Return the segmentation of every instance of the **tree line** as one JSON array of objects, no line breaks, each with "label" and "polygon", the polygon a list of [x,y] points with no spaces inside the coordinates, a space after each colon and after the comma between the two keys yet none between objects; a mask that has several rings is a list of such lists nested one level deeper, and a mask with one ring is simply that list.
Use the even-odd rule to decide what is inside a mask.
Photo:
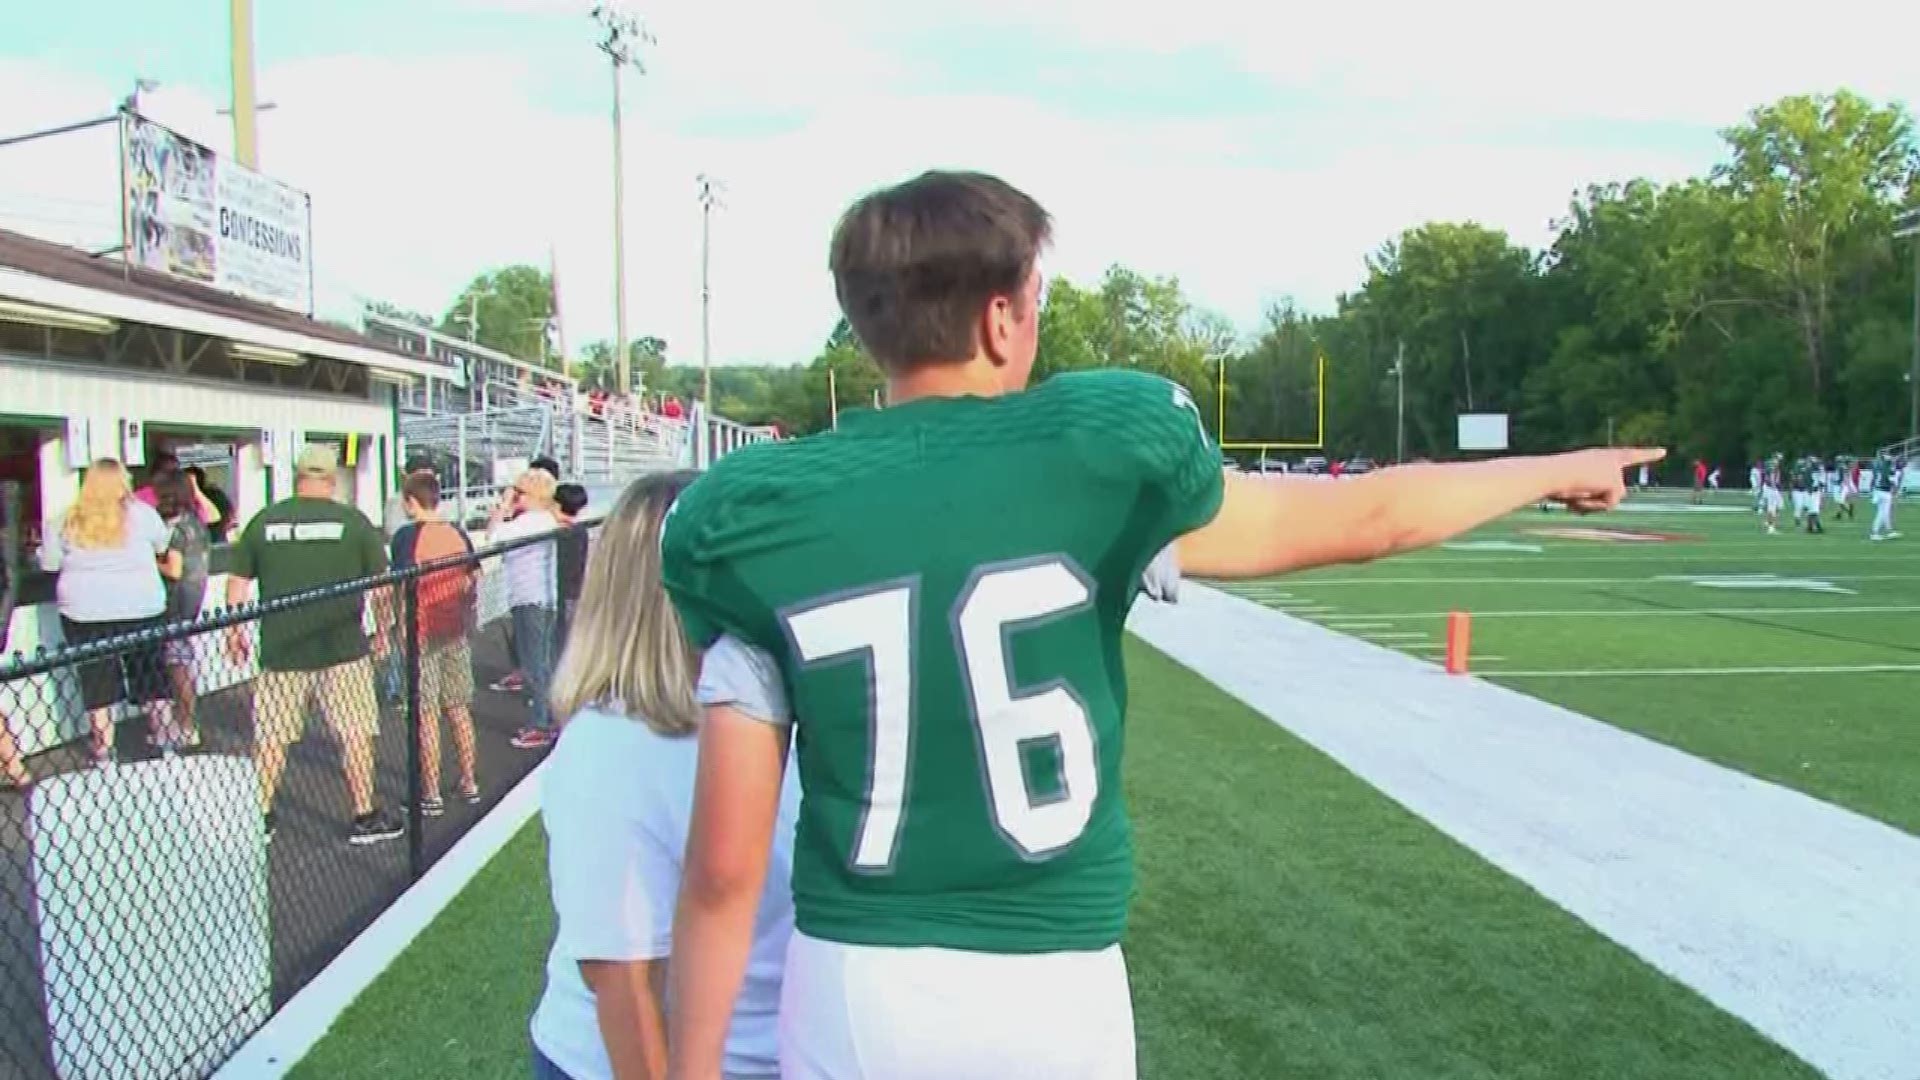
[{"label": "tree line", "polygon": [[[1844,92],[1789,97],[1756,109],[1722,133],[1723,158],[1705,175],[1667,184],[1640,179],[1595,184],[1575,196],[1544,250],[1527,250],[1500,231],[1470,222],[1431,222],[1408,229],[1367,257],[1365,279],[1327,312],[1309,312],[1287,299],[1269,305],[1260,324],[1247,330],[1189,300],[1177,279],[1114,265],[1096,282],[1050,279],[1041,318],[1037,378],[1080,368],[1123,366],[1155,371],[1189,388],[1218,436],[1234,442],[1316,442],[1321,433],[1317,365],[1325,358],[1324,449],[1339,456],[1412,457],[1456,457],[1455,422],[1459,412],[1507,412],[1515,450],[1540,451],[1607,442],[1668,445],[1679,459],[1735,463],[1773,452],[1861,453],[1908,435],[1916,256],[1892,235],[1895,214],[1920,202],[1920,154],[1907,110]],[[841,409],[872,404],[882,379],[842,320],[807,363],[714,368],[714,405],[723,415],[804,435],[831,424],[830,383]],[[440,328],[525,358],[548,359],[546,340],[528,329],[551,314],[551,281],[532,267],[510,267],[476,279],[439,321]],[[632,368],[650,390],[697,395],[699,368],[670,362],[666,341],[646,336],[632,344]],[[612,345],[597,341],[580,350],[573,372],[590,385],[612,385]]]}]

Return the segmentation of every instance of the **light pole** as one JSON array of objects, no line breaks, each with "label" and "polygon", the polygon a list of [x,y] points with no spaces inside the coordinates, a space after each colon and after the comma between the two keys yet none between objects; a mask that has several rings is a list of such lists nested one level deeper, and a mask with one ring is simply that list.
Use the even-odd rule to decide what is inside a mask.
[{"label": "light pole", "polygon": [[1914,258],[1914,311],[1912,351],[1909,375],[1910,419],[1909,440],[1920,439],[1920,207],[1897,214],[1894,223],[1894,235],[1896,239],[1904,238],[1913,240]]},{"label": "light pole", "polygon": [[161,84],[158,80],[145,77],[138,77],[135,82],[133,89],[123,100],[121,106],[123,111],[136,115],[140,115],[141,95],[158,89]]},{"label": "light pole", "polygon": [[239,163],[250,169],[257,169],[256,111],[253,45],[253,21],[252,0],[230,0],[230,110],[233,120],[234,156]]},{"label": "light pole", "polygon": [[1398,341],[1394,372],[1396,379],[1396,465],[1406,461],[1404,441],[1405,381],[1404,365],[1405,361],[1404,339]]},{"label": "light pole", "polygon": [[654,39],[636,17],[620,12],[611,3],[598,3],[591,9],[591,17],[600,31],[599,49],[609,57],[612,82],[613,171],[614,199],[614,253],[616,288],[616,331],[615,354],[617,387],[622,396],[631,393],[630,365],[627,347],[628,337],[624,245],[624,176],[621,98],[621,71],[628,66],[643,74],[645,70],[637,51],[640,46],[653,44]]},{"label": "light pole", "polygon": [[720,198],[725,185],[713,177],[703,173],[696,177],[699,191],[698,197],[702,207],[701,295],[702,303],[702,402],[711,412],[710,297],[710,226],[713,210],[724,205]]}]

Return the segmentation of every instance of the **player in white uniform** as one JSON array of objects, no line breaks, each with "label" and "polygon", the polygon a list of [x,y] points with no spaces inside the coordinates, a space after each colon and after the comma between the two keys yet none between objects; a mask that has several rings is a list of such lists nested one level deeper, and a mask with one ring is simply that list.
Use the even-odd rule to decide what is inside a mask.
[{"label": "player in white uniform", "polygon": [[1780,514],[1783,502],[1782,488],[1783,482],[1781,474],[1782,468],[1781,456],[1776,454],[1774,458],[1768,461],[1761,482],[1761,506],[1765,519],[1766,529],[1769,534],[1777,534]]},{"label": "player in white uniform", "polygon": [[1749,468],[1749,487],[1754,503],[1756,514],[1765,514],[1764,483],[1764,469],[1761,463],[1757,462]]}]

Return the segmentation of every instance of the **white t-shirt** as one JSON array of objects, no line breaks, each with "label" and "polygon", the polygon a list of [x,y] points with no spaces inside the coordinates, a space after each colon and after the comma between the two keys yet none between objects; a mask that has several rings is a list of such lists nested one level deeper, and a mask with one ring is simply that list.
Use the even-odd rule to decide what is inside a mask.
[{"label": "white t-shirt", "polygon": [[134,498],[126,499],[124,537],[120,544],[103,548],[73,548],[63,535],[64,517],[47,533],[41,552],[42,568],[57,573],[56,594],[61,615],[77,622],[103,622],[144,619],[162,614],[166,607],[166,594],[156,558],[167,551],[172,532],[155,510]]},{"label": "white t-shirt", "polygon": [[[697,738],[663,738],[640,722],[613,711],[590,709],[569,718],[547,763],[542,792],[552,894],[559,929],[547,965],[547,988],[530,1023],[535,1046],[574,1080],[611,1080],[611,1066],[600,1034],[593,995],[579,971],[579,961],[659,959],[671,955],[670,935],[692,807],[697,755]],[[786,947],[792,932],[791,861],[800,792],[791,754],[752,948],[727,1043],[725,1070],[728,1076],[778,1076],[778,1010]],[[749,714],[783,724],[790,719],[780,680],[771,659],[732,638],[723,638],[705,655],[698,697],[703,704],[734,704]]]},{"label": "white t-shirt", "polygon": [[[504,559],[510,608],[534,605],[550,608],[556,607],[554,570],[555,558],[553,542],[524,545],[506,553]],[[550,511],[530,509],[490,530],[489,543],[501,543],[541,534],[558,528],[560,523]]]}]

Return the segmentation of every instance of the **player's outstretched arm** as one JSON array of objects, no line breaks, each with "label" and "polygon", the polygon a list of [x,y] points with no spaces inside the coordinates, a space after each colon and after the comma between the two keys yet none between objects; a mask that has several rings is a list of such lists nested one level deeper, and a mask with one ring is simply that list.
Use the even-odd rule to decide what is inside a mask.
[{"label": "player's outstretched arm", "polygon": [[700,732],[695,794],[669,968],[669,1080],[720,1080],[732,1010],[747,964],[777,816],[790,729],[758,719],[728,704],[707,707]]},{"label": "player's outstretched arm", "polygon": [[1662,449],[1594,449],[1549,456],[1507,458],[1475,463],[1402,465],[1338,482],[1258,478],[1229,473],[1220,510],[1211,522],[1178,541],[1182,573],[1197,577],[1234,578],[1256,577],[1338,563],[1360,562],[1437,544],[1523,506],[1550,499],[1581,513],[1617,507],[1625,493],[1623,470],[1664,458]]}]

